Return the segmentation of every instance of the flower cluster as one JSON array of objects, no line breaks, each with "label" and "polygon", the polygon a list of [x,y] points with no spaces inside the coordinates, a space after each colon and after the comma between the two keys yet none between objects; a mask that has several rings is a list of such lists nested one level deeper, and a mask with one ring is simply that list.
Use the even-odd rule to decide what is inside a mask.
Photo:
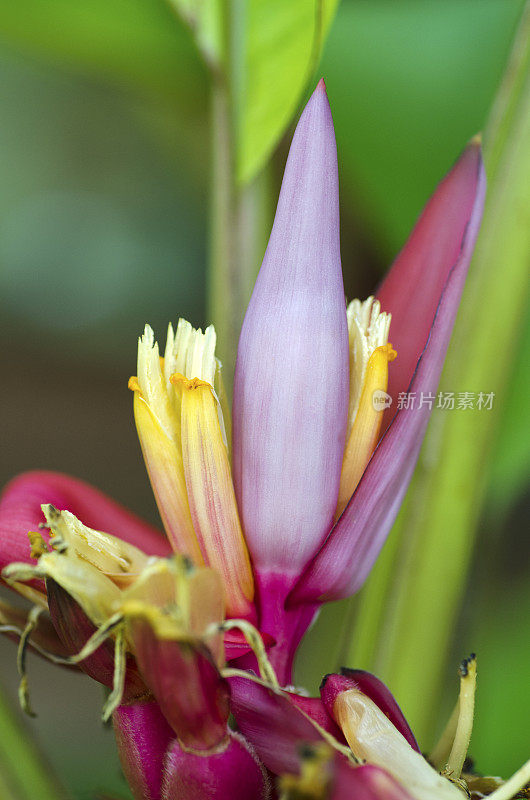
[{"label": "flower cluster", "polygon": [[[482,791],[462,770],[470,731],[468,690],[432,764],[422,757],[413,735],[389,691],[373,676],[354,669],[326,677],[318,699],[291,688],[293,660],[301,638],[324,601],[346,597],[359,590],[385,541],[411,477],[431,408],[373,404],[374,392],[397,400],[405,393],[434,397],[481,216],[485,183],[479,143],[474,140],[438,188],[375,297],[346,304],[341,273],[337,160],[333,125],[325,88],[320,82],[305,109],[294,134],[269,243],[241,331],[230,415],[212,326],[203,333],[182,320],[169,328],[163,357],[149,325],[139,340],[137,375],[130,379],[138,436],[166,534],[161,534],[91,487],[64,475],[40,472],[21,475],[6,488],[0,506],[0,564],[5,582],[35,604],[26,618],[5,603],[0,608],[2,631],[20,638],[21,700],[30,709],[24,662],[28,646],[62,664],[75,665],[111,690],[103,714],[113,722],[125,774],[138,800],[283,797],[458,800],[462,787]],[[474,681],[474,660],[462,680]]]}]

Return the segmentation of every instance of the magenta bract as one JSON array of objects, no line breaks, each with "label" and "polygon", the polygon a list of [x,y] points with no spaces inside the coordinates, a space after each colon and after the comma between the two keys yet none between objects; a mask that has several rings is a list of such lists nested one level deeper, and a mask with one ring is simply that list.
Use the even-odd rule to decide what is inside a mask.
[{"label": "magenta bract", "polygon": [[269,778],[264,768],[248,744],[236,734],[230,733],[225,746],[218,752],[203,756],[182,749],[176,741],[172,744],[165,761],[161,800],[235,800],[267,800],[272,796]]}]

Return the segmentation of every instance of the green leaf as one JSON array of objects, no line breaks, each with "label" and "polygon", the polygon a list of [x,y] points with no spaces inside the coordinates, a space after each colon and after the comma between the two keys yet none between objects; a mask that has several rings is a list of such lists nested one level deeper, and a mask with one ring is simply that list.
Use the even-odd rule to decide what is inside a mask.
[{"label": "green leaf", "polygon": [[520,336],[520,344],[518,348],[518,357],[502,411],[494,457],[492,459],[488,493],[488,506],[498,514],[505,514],[510,505],[526,488],[530,471],[530,432],[528,428],[528,405],[520,399],[530,397],[530,371],[528,367],[528,347],[527,343],[530,339],[530,314],[528,314],[526,324],[522,329]]},{"label": "green leaf", "polygon": [[[522,6],[521,0],[479,0],[480,14],[476,0],[402,0],[398,2],[371,0],[341,4],[330,32],[321,66],[331,100],[341,169],[342,200],[353,200],[355,215],[372,240],[383,263],[391,260],[402,245],[425,201],[443,174],[448,170],[467,140],[483,128],[501,78]],[[343,253],[346,266],[353,256]]]},{"label": "green leaf", "polygon": [[65,800],[66,796],[65,792],[59,785],[47,767],[29,733],[17,719],[16,715],[3,695],[3,691],[0,691],[0,796],[6,800],[33,800],[37,798],[41,800]]},{"label": "green leaf", "polygon": [[424,747],[432,734],[440,687],[444,677],[447,657],[473,553],[474,539],[487,486],[487,466],[493,452],[493,443],[527,305],[530,258],[530,3],[526,4],[514,48],[490,118],[485,141],[486,169],[489,183],[484,219],[440,386],[441,391],[495,392],[494,410],[434,412],[417,469],[402,512],[365,591],[358,616],[358,631],[370,631],[363,641],[371,650],[360,651],[360,639],[353,633],[350,657],[357,665],[372,668],[387,682],[397,697]]},{"label": "green leaf", "polygon": [[505,592],[506,587],[488,587],[487,597],[484,597],[473,619],[473,645],[478,655],[478,690],[471,750],[478,772],[508,777],[528,759],[528,725],[524,705],[528,696],[528,621],[530,614],[530,592],[527,579],[510,586],[510,592]]},{"label": "green leaf", "polygon": [[223,24],[221,3],[219,0],[174,0],[168,0],[188,27],[206,64],[213,68],[218,68],[223,57]]},{"label": "green leaf", "polygon": [[239,181],[246,183],[262,168],[296,112],[298,105],[318,63],[323,44],[337,7],[338,0],[261,0],[248,0],[244,27],[245,47],[244,69],[241,88],[242,94],[239,116],[240,126],[237,159],[237,170]]},{"label": "green leaf", "polygon": [[192,112],[198,95],[204,95],[204,72],[187,31],[168,4],[162,0],[34,0],[8,0],[0,4],[0,37],[8,44],[31,54],[136,90],[146,91],[157,96],[170,94],[173,103],[176,95]]}]

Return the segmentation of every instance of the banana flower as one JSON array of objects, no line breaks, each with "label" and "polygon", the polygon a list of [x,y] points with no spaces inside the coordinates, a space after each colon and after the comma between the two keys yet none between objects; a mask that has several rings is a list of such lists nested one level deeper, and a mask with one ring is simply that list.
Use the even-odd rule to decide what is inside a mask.
[{"label": "banana flower", "polygon": [[[429,201],[405,246],[373,298],[346,304],[341,271],[337,156],[332,118],[325,87],[321,80],[300,117],[290,149],[270,239],[242,327],[236,365],[232,416],[227,406],[213,326],[200,332],[183,320],[169,329],[163,357],[149,325],[139,341],[137,374],[128,382],[134,396],[134,414],[143,455],[165,530],[164,535],[85,483],[53,472],[30,472],[12,480],[0,500],[0,566],[5,582],[35,604],[22,633],[21,655],[27,646],[56,654],[56,661],[76,665],[112,689],[105,715],[113,717],[126,772],[138,798],[202,797],[198,788],[213,773],[224,778],[211,787],[210,797],[230,797],[230,770],[247,775],[249,792],[268,794],[259,752],[257,758],[226,727],[234,692],[225,681],[224,666],[255,669],[270,660],[277,685],[291,684],[293,659],[299,642],[322,602],[352,595],[363,584],[393,523],[413,471],[432,406],[398,407],[397,398],[404,392],[434,396],[481,218],[485,181],[479,141],[473,140]],[[342,715],[323,709],[325,727],[349,739]],[[19,627],[20,611],[3,609],[1,630],[12,636]],[[375,763],[362,780],[368,799],[380,777]],[[403,800],[403,793],[386,779],[390,798]],[[190,588],[194,575],[207,575],[201,590]],[[25,684],[21,696],[28,707]]]}]

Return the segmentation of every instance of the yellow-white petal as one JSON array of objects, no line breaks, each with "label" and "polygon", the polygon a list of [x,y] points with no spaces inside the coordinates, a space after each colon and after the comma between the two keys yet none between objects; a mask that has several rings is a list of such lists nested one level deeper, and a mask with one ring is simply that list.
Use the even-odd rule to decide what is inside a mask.
[{"label": "yellow-white petal", "polygon": [[383,768],[399,782],[415,800],[462,800],[462,791],[441,775],[415,750],[411,746],[378,706],[369,698],[357,689],[352,689],[340,693],[335,701],[333,714],[355,756],[359,759]]},{"label": "yellow-white petal", "polygon": [[69,511],[60,511],[50,504],[43,504],[42,509],[51,533],[51,542],[53,547],[57,548],[59,542],[80,558],[95,566],[120,586],[126,584],[140,573],[147,563],[149,557],[143,552],[133,545],[110,534],[92,529],[86,526]]}]

